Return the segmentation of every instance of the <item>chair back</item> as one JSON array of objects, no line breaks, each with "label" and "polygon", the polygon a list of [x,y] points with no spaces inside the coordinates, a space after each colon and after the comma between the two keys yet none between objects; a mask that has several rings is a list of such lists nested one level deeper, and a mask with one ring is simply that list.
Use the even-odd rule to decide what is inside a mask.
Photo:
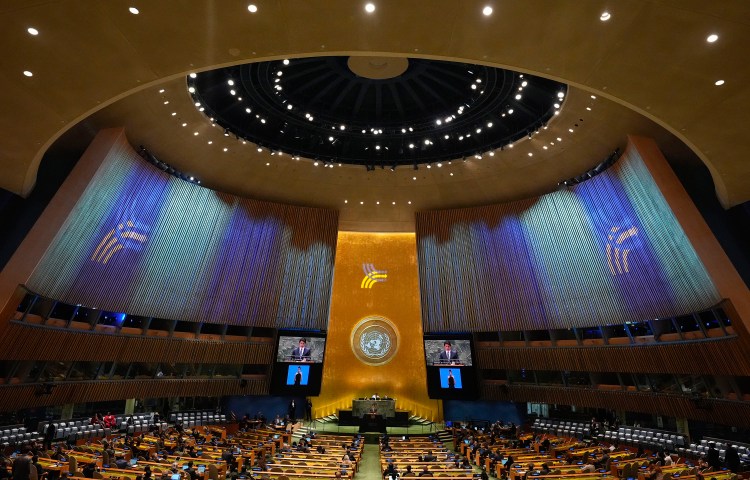
[{"label": "chair back", "polygon": [[213,464],[209,464],[208,469],[208,478],[211,480],[218,480],[219,478],[218,468]]}]

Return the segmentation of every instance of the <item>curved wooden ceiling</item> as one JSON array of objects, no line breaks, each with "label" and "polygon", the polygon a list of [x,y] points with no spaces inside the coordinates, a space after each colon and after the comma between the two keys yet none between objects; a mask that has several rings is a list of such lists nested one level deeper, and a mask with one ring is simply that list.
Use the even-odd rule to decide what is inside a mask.
[{"label": "curved wooden ceiling", "polygon": [[[684,152],[675,137],[689,146],[711,171],[719,198],[726,207],[750,200],[750,162],[746,161],[744,121],[750,102],[746,50],[750,43],[750,4],[742,0],[706,2],[696,0],[551,2],[540,0],[522,2],[426,0],[379,0],[372,15],[364,12],[364,3],[341,0],[256,1],[258,12],[248,13],[248,2],[137,1],[77,2],[28,0],[0,6],[2,18],[0,92],[4,113],[0,121],[0,187],[24,195],[33,188],[40,159],[64,132],[88,131],[108,126],[125,126],[133,145],[145,144],[162,160],[202,178],[205,186],[251,197],[294,203],[340,208],[343,230],[411,230],[414,210],[492,203],[542,193],[599,162],[630,133],[653,135],[666,151]],[[311,56],[366,55],[433,58],[495,66],[555,79],[571,85],[562,113],[538,135],[496,155],[427,169],[366,172],[362,167],[315,168],[310,160],[280,159],[223,136],[196,111],[185,88],[184,76],[190,72],[255,61]],[[482,8],[490,3],[495,10],[490,17],[482,16]],[[711,32],[720,35],[716,43],[705,42]],[[606,23],[599,18],[605,10],[612,15]],[[39,29],[39,36],[27,34],[27,27]],[[133,5],[141,10],[137,16],[127,10]]]}]

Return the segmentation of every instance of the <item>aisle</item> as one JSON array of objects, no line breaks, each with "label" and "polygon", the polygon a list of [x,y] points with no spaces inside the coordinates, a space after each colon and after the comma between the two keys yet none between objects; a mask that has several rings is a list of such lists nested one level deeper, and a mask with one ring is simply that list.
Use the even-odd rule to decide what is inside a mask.
[{"label": "aisle", "polygon": [[382,475],[379,462],[379,446],[376,444],[365,444],[364,447],[359,469],[355,476],[355,480],[382,480]]}]

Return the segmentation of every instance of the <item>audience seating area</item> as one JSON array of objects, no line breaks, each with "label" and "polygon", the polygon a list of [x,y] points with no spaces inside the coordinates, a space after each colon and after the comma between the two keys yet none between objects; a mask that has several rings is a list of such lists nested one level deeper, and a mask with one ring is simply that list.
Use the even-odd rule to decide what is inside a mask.
[{"label": "audience seating area", "polygon": [[598,437],[610,443],[616,443],[636,446],[641,445],[645,448],[649,448],[656,449],[661,448],[673,452],[679,451],[678,448],[684,448],[687,444],[687,438],[683,435],[676,432],[672,432],[646,428],[621,426],[617,431],[608,431]]},{"label": "audience seating area", "polygon": [[[469,479],[473,477],[473,468],[461,468],[456,465],[455,454],[447,449],[439,440],[428,437],[414,437],[407,439],[400,438],[396,439],[392,438],[387,442],[388,448],[381,442],[380,459],[381,472],[384,476],[389,465],[393,464],[399,475],[403,476],[410,465],[414,476],[449,477],[453,480],[464,479]],[[429,451],[434,458],[425,461]]]},{"label": "audience seating area", "polygon": [[205,410],[207,411],[196,411],[173,413],[171,414],[169,419],[171,423],[181,422],[184,428],[191,428],[197,426],[215,424],[222,424],[227,422],[227,417],[223,414],[217,414],[213,411]]},{"label": "audience seating area", "polygon": [[41,441],[41,435],[34,432],[28,432],[25,427],[18,425],[13,425],[11,426],[6,426],[0,427],[0,445],[4,448],[15,445],[26,445]]},{"label": "audience seating area", "polygon": [[543,419],[537,418],[532,425],[532,429],[537,433],[539,432],[562,436],[582,438],[582,437],[591,435],[590,427],[588,424],[581,422],[561,420],[551,419]]},{"label": "audience seating area", "polygon": [[686,456],[698,457],[707,454],[711,444],[719,451],[719,456],[722,461],[725,459],[725,447],[728,443],[736,448],[742,462],[745,463],[750,463],[750,443],[745,443],[707,437],[696,443],[692,443],[686,448],[682,449],[682,453]]}]

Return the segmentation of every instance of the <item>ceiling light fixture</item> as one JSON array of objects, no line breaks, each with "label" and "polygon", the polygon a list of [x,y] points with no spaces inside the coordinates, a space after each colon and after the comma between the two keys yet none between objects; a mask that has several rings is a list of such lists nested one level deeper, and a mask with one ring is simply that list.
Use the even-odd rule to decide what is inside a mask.
[{"label": "ceiling light fixture", "polygon": [[719,37],[717,34],[710,34],[706,39],[707,42],[709,43],[713,43],[717,41]]},{"label": "ceiling light fixture", "polygon": [[32,27],[29,27],[27,30],[28,33],[34,36],[38,35],[39,33],[39,32],[36,28]]},{"label": "ceiling light fixture", "polygon": [[724,84],[726,82],[722,79],[718,80],[715,83],[716,86],[720,86]]},{"label": "ceiling light fixture", "polygon": [[367,3],[364,8],[367,13],[373,13],[375,10],[375,5],[372,3]]},{"label": "ceiling light fixture", "polygon": [[253,4],[249,4],[247,8],[250,13],[255,13],[258,11],[258,7],[257,6]]},{"label": "ceiling light fixture", "polygon": [[485,6],[482,11],[482,12],[484,16],[488,16],[492,15],[493,11],[493,8],[490,6]]},{"label": "ceiling light fixture", "polygon": [[139,14],[139,10],[135,7],[131,7],[128,9],[130,13],[134,15],[138,15]]},{"label": "ceiling light fixture", "polygon": [[605,11],[600,16],[600,20],[603,21],[607,21],[611,18],[611,14],[610,13]]},{"label": "ceiling light fixture", "polygon": [[24,72],[23,70],[23,75],[27,77],[32,77],[33,75],[32,71],[26,70]]}]

